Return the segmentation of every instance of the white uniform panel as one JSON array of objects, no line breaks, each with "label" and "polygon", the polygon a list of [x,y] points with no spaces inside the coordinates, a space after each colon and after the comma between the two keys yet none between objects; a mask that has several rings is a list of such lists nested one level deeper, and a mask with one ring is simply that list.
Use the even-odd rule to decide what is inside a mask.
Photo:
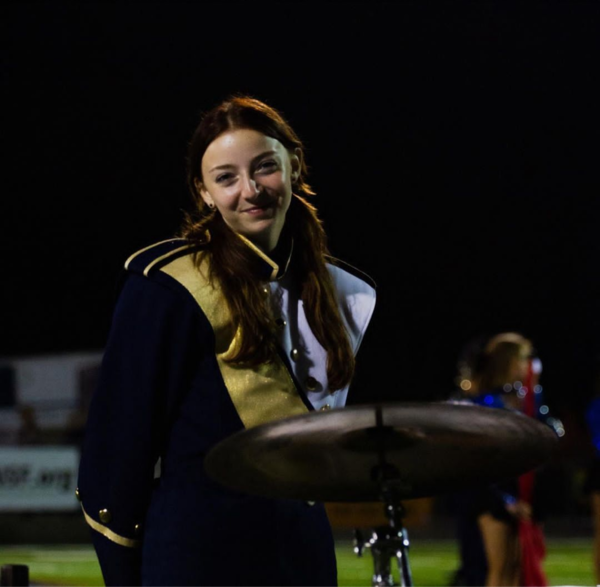
[{"label": "white uniform panel", "polygon": [[[309,327],[304,310],[303,303],[287,275],[282,280],[270,282],[270,287],[275,313],[279,318],[280,326],[279,342],[289,359],[296,378],[316,410],[341,407],[345,405],[348,392],[348,386],[330,393],[326,371],[326,352],[317,340]],[[338,296],[340,311],[349,335],[351,345],[356,355],[375,306],[375,289],[364,281],[336,266],[328,265]]]}]

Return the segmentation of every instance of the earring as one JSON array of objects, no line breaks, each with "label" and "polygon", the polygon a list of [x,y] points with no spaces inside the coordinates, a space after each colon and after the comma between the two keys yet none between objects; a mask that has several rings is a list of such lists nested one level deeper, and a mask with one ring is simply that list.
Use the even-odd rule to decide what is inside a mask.
[{"label": "earring", "polygon": [[214,209],[214,205],[215,207],[214,203],[207,203],[208,206],[211,210]]}]

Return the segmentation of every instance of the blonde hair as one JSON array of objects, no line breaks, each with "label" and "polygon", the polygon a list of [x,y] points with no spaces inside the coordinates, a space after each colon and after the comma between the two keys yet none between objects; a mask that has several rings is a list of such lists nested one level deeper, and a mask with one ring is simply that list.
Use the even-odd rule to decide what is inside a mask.
[{"label": "blonde hair", "polygon": [[521,334],[514,332],[507,332],[494,335],[485,346],[479,372],[478,382],[480,390],[494,389],[514,382],[509,379],[516,360],[527,360],[531,356],[533,349],[532,342]]}]

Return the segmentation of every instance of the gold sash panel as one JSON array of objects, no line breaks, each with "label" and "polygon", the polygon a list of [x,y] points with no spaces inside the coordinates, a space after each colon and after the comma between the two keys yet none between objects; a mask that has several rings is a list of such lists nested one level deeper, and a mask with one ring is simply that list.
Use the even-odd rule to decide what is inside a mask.
[{"label": "gold sash panel", "polygon": [[217,362],[225,384],[238,414],[247,429],[267,422],[309,412],[295,386],[292,378],[282,359],[277,355],[271,363],[252,368],[233,364],[226,361],[227,355],[235,348],[240,332],[234,332],[231,315],[218,284],[211,285],[208,279],[208,261],[205,256],[199,269],[193,264],[193,255],[189,254],[178,258],[163,266],[160,270],[172,277],[187,289],[199,305],[211,324],[215,337]]}]

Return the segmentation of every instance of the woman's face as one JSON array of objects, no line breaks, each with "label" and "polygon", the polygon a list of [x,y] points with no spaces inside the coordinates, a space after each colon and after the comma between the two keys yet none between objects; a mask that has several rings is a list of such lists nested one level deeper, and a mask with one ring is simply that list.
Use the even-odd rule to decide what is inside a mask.
[{"label": "woman's face", "polygon": [[289,152],[278,140],[251,129],[234,129],[219,135],[206,149],[201,164],[203,182],[197,186],[203,199],[207,205],[216,207],[229,227],[250,240],[265,252],[271,251],[276,245],[284,225],[286,213],[290,205],[292,194],[292,184],[298,176],[300,161],[297,154]]}]

